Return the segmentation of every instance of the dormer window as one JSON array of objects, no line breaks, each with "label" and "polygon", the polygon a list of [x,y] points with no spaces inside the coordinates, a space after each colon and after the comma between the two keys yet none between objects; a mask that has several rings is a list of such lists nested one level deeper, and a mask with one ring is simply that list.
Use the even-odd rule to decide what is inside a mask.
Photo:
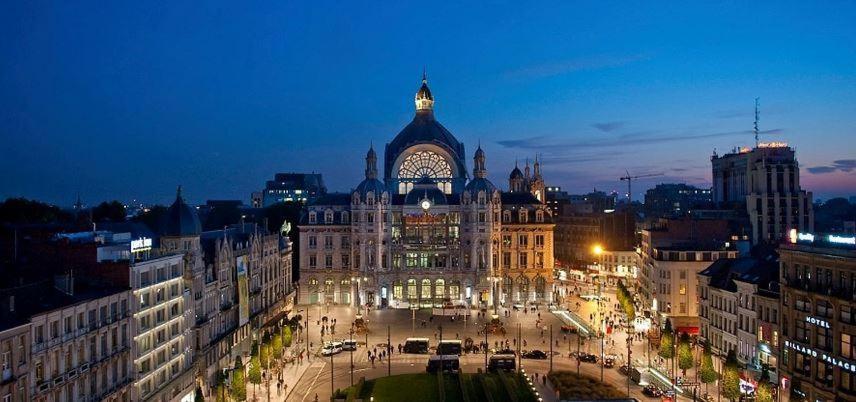
[{"label": "dormer window", "polygon": [[347,224],[349,221],[349,215],[347,211],[342,211],[341,214],[341,221],[343,224]]},{"label": "dormer window", "polygon": [[503,223],[507,223],[511,221],[511,211],[507,210],[504,210],[502,214],[502,221]]},{"label": "dormer window", "polygon": [[527,223],[528,221],[528,212],[527,210],[522,208],[522,209],[519,210],[519,219],[520,223]]},{"label": "dormer window", "polygon": [[309,213],[309,217],[308,218],[309,224],[316,224],[317,222],[317,216],[316,212],[313,211]]},{"label": "dormer window", "polygon": [[325,224],[332,224],[333,222],[333,211],[331,210],[327,210],[326,212],[325,210],[325,214],[324,221],[325,219]]},{"label": "dormer window", "polygon": [[543,210],[540,210],[536,211],[536,222],[540,222],[538,223],[544,222],[544,212]]}]

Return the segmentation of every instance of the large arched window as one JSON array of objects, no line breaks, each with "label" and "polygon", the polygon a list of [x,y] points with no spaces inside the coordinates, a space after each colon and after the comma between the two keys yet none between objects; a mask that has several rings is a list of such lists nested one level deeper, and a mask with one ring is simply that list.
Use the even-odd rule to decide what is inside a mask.
[{"label": "large arched window", "polygon": [[407,156],[400,166],[398,173],[399,178],[418,179],[425,177],[433,179],[442,178],[448,178],[452,177],[452,170],[449,164],[443,157],[436,153],[431,151],[419,151]]},{"label": "large arched window", "polygon": [[445,283],[444,279],[437,279],[435,282],[435,299],[440,300],[444,299],[445,293],[444,295],[445,289]]},{"label": "large arched window", "polygon": [[417,299],[417,283],[415,279],[408,279],[407,284],[408,299],[414,300]]},{"label": "large arched window", "polygon": [[421,283],[421,299],[426,300],[432,299],[431,298],[431,283],[430,279],[423,279]]}]

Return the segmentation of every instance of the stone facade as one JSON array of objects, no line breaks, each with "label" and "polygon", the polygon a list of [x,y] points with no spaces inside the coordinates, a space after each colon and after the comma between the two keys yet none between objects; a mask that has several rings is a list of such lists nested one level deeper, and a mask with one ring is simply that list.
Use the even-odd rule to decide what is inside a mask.
[{"label": "stone facade", "polygon": [[501,192],[486,178],[485,153],[480,147],[474,154],[473,178],[469,180],[465,170],[464,147],[433,117],[433,98],[425,81],[416,96],[417,111],[413,121],[386,146],[384,181],[378,180],[377,157],[373,148],[366,155],[365,180],[349,193],[327,195],[308,205],[299,227],[301,240],[300,261],[301,283],[298,301],[303,304],[329,303],[404,308],[415,306],[469,305],[487,307],[497,303],[526,302],[550,302],[553,294],[553,224],[551,211],[543,201],[544,183],[537,161],[532,175],[513,172],[510,181],[511,192]]}]

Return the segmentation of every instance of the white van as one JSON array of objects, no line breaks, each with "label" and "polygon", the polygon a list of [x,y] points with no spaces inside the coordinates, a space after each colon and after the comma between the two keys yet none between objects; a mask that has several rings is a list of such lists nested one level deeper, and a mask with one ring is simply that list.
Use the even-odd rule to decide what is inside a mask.
[{"label": "white van", "polygon": [[329,342],[324,345],[322,352],[322,356],[328,356],[336,354],[341,353],[343,349],[343,345],[342,342]]}]

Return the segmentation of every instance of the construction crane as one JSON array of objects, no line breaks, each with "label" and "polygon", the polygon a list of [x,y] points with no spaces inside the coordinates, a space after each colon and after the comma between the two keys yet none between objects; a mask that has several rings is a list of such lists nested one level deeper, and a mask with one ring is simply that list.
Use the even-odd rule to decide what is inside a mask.
[{"label": "construction crane", "polygon": [[628,189],[628,193],[627,191],[629,205],[632,205],[632,189],[631,185],[633,180],[635,179],[651,177],[662,176],[664,173],[656,173],[640,175],[631,176],[626,169],[626,176],[620,177],[620,181],[627,181]]}]

